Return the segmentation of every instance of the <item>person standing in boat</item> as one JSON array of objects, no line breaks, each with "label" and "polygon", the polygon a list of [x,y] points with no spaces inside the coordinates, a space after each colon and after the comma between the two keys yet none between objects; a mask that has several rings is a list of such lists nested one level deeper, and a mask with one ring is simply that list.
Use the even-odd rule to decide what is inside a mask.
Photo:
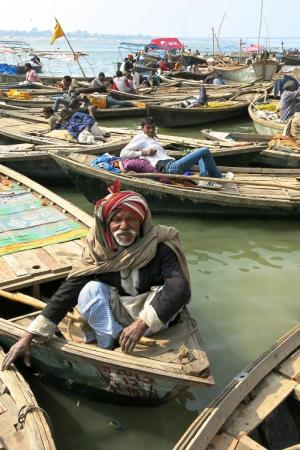
[{"label": "person standing in boat", "polygon": [[300,110],[299,105],[300,107],[300,88],[297,89],[296,84],[292,81],[287,81],[284,85],[280,100],[280,120],[283,122],[287,122],[296,112]]},{"label": "person standing in boat", "polygon": [[[195,164],[199,164],[199,170],[200,176],[207,176],[215,178],[221,178],[223,177],[216,165],[213,157],[208,147],[202,147],[191,152],[187,155],[177,160],[168,156],[167,152],[158,141],[156,137],[156,127],[153,118],[149,117],[142,120],[141,124],[143,132],[135,136],[130,143],[126,145],[120,154],[121,158],[140,158],[148,160],[152,166],[162,173],[167,174],[183,174],[192,169]],[[199,181],[199,186],[220,189],[222,185],[209,181]],[[232,172],[228,172],[224,177],[231,180],[235,177]]]},{"label": "person standing in boat", "polygon": [[21,84],[26,84],[41,83],[41,81],[36,72],[32,67],[33,66],[29,63],[25,63],[24,66],[26,71],[25,80],[24,82],[20,83]]},{"label": "person standing in boat", "polygon": [[95,222],[87,238],[81,259],[71,272],[67,280],[63,283],[37,318],[33,321],[19,341],[11,347],[3,362],[2,370],[7,369],[18,356],[24,355],[25,364],[30,365],[30,346],[34,338],[48,338],[56,331],[57,325],[71,309],[78,305],[78,308],[91,327],[91,331],[87,334],[87,340],[91,341],[96,340],[99,347],[112,349],[118,339],[123,352],[131,352],[141,337],[165,329],[190,300],[190,279],[186,259],[182,249],[177,229],[170,227],[153,225],[148,204],[142,196],[132,191],[120,191],[120,183],[116,182],[109,190],[111,193],[96,203],[94,212]]}]

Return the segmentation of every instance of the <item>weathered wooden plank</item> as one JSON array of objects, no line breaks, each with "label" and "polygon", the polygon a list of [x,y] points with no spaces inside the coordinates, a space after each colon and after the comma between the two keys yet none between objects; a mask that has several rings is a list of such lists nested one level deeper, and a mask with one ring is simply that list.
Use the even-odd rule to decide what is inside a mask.
[{"label": "weathered wooden plank", "polygon": [[8,254],[10,255],[6,255],[2,256],[2,258],[9,266],[14,273],[15,273],[16,277],[25,277],[23,276],[29,277],[31,276],[29,271],[24,268],[17,259],[16,259],[14,254]]},{"label": "weathered wooden plank", "polygon": [[273,372],[265,378],[252,392],[256,396],[247,404],[240,404],[238,407],[224,425],[224,431],[233,436],[237,436],[241,433],[248,434],[253,430],[294,390],[297,383],[275,372]]},{"label": "weathered wooden plank", "polygon": [[33,274],[37,274],[42,275],[40,274],[50,273],[51,271],[38,257],[34,249],[30,250],[28,250],[16,253],[14,255],[16,259],[22,267],[30,273]]},{"label": "weathered wooden plank", "polygon": [[62,264],[54,258],[51,254],[47,252],[46,247],[42,248],[39,248],[35,250],[36,254],[41,261],[54,273],[64,271],[66,266]]},{"label": "weathered wooden plank", "polygon": [[1,257],[0,258],[0,285],[7,280],[11,279],[16,276],[14,271],[10,268],[6,261]]},{"label": "weathered wooden plank", "polygon": [[238,443],[237,439],[223,432],[224,433],[218,434],[216,435],[208,446],[206,450],[235,450]]},{"label": "weathered wooden plank", "polygon": [[293,379],[298,382],[300,382],[300,350],[296,352],[278,367],[277,370],[278,372],[287,377]]}]

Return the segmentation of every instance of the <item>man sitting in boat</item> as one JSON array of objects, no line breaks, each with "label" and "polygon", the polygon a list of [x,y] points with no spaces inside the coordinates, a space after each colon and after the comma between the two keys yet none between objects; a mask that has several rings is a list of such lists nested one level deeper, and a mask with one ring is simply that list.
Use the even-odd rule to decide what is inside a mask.
[{"label": "man sitting in boat", "polygon": [[[106,81],[106,77],[104,73],[100,72],[98,76],[91,82],[89,86],[97,88],[97,92],[100,87],[102,93],[106,93],[108,94],[105,98],[105,107],[112,108],[135,107],[134,103],[129,101],[123,100],[118,100],[113,97],[110,93],[111,89],[117,87],[111,85],[109,81]],[[95,94],[89,96],[89,99],[92,104],[94,103],[97,106],[99,95]]]},{"label": "man sitting in boat", "polygon": [[118,71],[117,76],[113,78],[114,88],[116,90],[126,93],[135,93],[136,91],[134,87],[133,78],[132,74],[129,72],[124,75],[123,76],[122,72]]},{"label": "man sitting in boat", "polygon": [[25,80],[24,82],[20,83],[21,84],[26,84],[41,83],[41,81],[36,72],[32,67],[33,66],[29,63],[25,63],[24,66],[26,71]]},{"label": "man sitting in boat", "polygon": [[[108,88],[109,83],[106,79],[105,74],[102,72],[100,72],[97,77],[96,77],[90,82],[89,86],[91,87],[95,87],[100,88],[102,92],[105,92],[107,91],[107,86]],[[96,90],[99,92],[100,92],[100,90]],[[103,88],[103,91],[102,90]]]},{"label": "man sitting in boat", "polygon": [[283,87],[283,93],[281,94],[280,105],[280,119],[282,122],[286,122],[297,112],[300,105],[300,90],[299,86],[298,89],[293,81],[287,81]]},{"label": "man sitting in boat", "polygon": [[68,75],[65,75],[59,85],[59,87],[61,87],[63,94],[55,99],[54,106],[53,105],[54,112],[57,112],[59,108],[62,104],[64,108],[70,107],[69,106],[74,98],[75,98],[77,94],[76,89],[79,87],[75,81]]},{"label": "man sitting in boat", "polygon": [[178,232],[175,228],[161,225],[153,226],[149,207],[144,198],[135,192],[127,191],[120,192],[120,183],[116,182],[110,189],[110,194],[97,202],[94,211],[95,222],[86,240],[83,256],[37,318],[33,321],[19,341],[12,347],[6,356],[2,369],[6,369],[19,355],[24,354],[25,363],[29,364],[30,349],[31,341],[36,337],[48,338],[57,330],[57,325],[71,309],[78,305],[79,310],[94,331],[86,336],[89,341],[96,340],[99,347],[113,349],[118,338],[123,352],[131,352],[142,336],[164,329],[190,300],[190,281],[186,259],[181,247]]},{"label": "man sitting in boat", "polygon": [[[199,164],[199,170],[200,176],[207,176],[215,178],[222,178],[222,174],[218,169],[211,153],[207,147],[202,147],[191,152],[187,155],[177,160],[168,156],[167,152],[159,143],[156,137],[156,127],[153,118],[149,117],[142,120],[141,124],[143,133],[136,135],[125,147],[119,155],[123,158],[140,158],[148,160],[152,166],[162,173],[167,174],[183,174],[193,168],[194,164]],[[221,185],[210,181],[199,181],[199,186],[218,189],[222,187]],[[224,177],[228,179],[234,179],[234,173],[228,172]]]}]

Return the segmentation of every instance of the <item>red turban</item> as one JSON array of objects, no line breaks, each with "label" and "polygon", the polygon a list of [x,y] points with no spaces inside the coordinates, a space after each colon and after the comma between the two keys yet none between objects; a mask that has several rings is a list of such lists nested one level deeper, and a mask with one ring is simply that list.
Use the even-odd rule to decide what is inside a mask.
[{"label": "red turban", "polygon": [[[100,220],[103,225],[107,225],[111,220],[114,214],[119,210],[127,211],[133,213],[140,222],[143,223],[146,217],[148,210],[148,206],[144,198],[135,192],[131,191],[120,191],[120,182],[116,182],[107,190],[111,193],[96,203],[94,213]],[[110,249],[114,247],[113,241],[109,230],[105,229],[105,235],[107,243]]]}]

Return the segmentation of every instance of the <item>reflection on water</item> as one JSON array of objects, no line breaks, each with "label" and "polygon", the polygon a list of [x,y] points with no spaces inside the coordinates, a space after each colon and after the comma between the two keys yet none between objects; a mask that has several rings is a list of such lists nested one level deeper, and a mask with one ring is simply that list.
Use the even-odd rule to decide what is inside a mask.
[{"label": "reflection on water", "polygon": [[[188,260],[192,279],[193,295],[190,307],[192,314],[198,321],[202,338],[207,349],[216,383],[215,387],[204,390],[194,386],[171,402],[158,408],[137,408],[100,404],[78,396],[57,391],[39,381],[32,383],[42,405],[50,412],[56,432],[58,448],[79,450],[83,448],[113,450],[137,450],[142,447],[147,450],[157,449],[166,450],[170,448],[205,405],[218,393],[232,377],[283,334],[298,322],[300,317],[300,306],[298,301],[300,248],[298,223],[286,221],[228,220],[213,220],[155,216],[153,221],[178,228]],[[55,188],[56,192],[65,196],[89,212],[92,208],[75,189]]]}]

